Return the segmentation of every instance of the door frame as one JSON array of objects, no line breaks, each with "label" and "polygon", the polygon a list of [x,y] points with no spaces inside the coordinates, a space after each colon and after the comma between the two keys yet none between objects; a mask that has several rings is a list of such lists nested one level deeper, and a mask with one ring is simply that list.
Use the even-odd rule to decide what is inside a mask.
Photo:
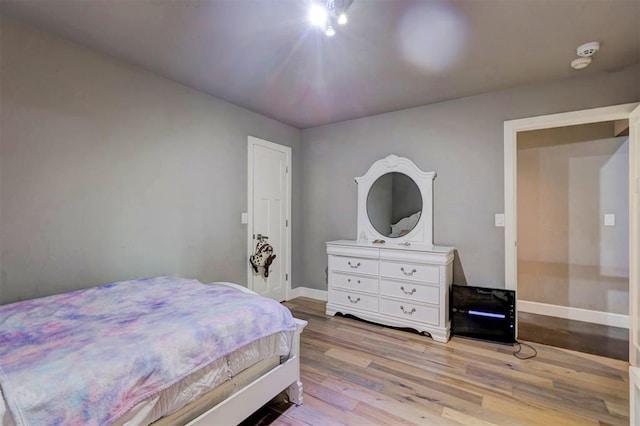
[{"label": "door frame", "polygon": [[247,212],[248,216],[247,229],[247,256],[246,260],[247,274],[247,287],[253,291],[253,270],[249,262],[249,258],[253,253],[255,242],[253,235],[253,168],[255,159],[253,153],[253,146],[260,146],[279,151],[284,153],[286,158],[286,199],[287,203],[285,215],[286,215],[287,226],[285,226],[285,241],[287,246],[286,255],[284,256],[286,280],[285,285],[285,300],[289,300],[291,291],[291,254],[292,250],[291,241],[291,229],[292,193],[291,189],[292,185],[292,166],[291,162],[292,156],[292,151],[290,147],[282,145],[252,136],[248,136],[248,141],[247,145],[248,153],[248,170],[247,193]]},{"label": "door frame", "polygon": [[[629,361],[633,367],[637,368],[640,361],[640,343],[638,339],[640,334],[638,305],[640,286],[640,197],[640,105],[630,115],[629,125],[630,139],[629,153],[630,161],[629,186],[630,193],[629,204],[629,217],[630,221],[629,228],[629,250],[630,266],[629,271],[630,289],[629,328],[630,334],[629,338],[630,348]],[[639,420],[640,414],[640,400],[629,399],[635,403],[631,410],[634,414],[631,419]],[[640,397],[640,382],[636,381],[640,374],[633,374],[633,384],[636,388],[633,398]]]},{"label": "door frame", "polygon": [[[630,114],[640,103],[624,104],[541,116],[504,121],[504,189],[505,203],[504,207],[505,221],[505,288],[511,290],[517,290],[517,152],[517,136],[518,132],[553,128],[615,120],[628,119]],[[631,161],[631,152],[637,152],[638,147],[629,146],[630,153],[629,176],[638,176],[636,161]],[[630,270],[637,267],[638,259],[632,259],[630,254]],[[629,196],[631,200],[633,188],[630,184],[629,191]]]},{"label": "door frame", "polygon": [[[517,275],[517,132],[546,129],[624,119],[628,119],[630,114],[640,103],[629,103],[618,105],[610,106],[511,120],[504,122],[504,192],[505,202],[504,206],[505,222],[504,236],[505,240],[505,288],[517,292],[518,286]],[[633,152],[637,152],[637,147],[630,145],[638,142],[630,140],[629,153],[629,177],[638,175],[636,162],[632,160]],[[634,250],[631,235],[630,238],[630,256],[629,261],[630,281],[632,277],[632,272],[638,269],[638,260],[631,257]],[[629,185],[629,191],[630,209],[633,190],[633,185]],[[633,297],[634,291],[633,286],[629,285],[629,300]],[[630,210],[630,233],[633,228],[632,215]],[[629,323],[633,312],[629,312]]]}]

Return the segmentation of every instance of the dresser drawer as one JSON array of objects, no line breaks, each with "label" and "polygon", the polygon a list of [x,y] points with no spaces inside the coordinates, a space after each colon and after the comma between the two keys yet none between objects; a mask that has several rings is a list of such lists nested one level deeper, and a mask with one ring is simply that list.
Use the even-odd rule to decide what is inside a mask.
[{"label": "dresser drawer", "polygon": [[423,285],[404,281],[402,282],[398,281],[384,280],[384,279],[380,281],[380,294],[383,296],[387,296],[405,299],[408,301],[423,302],[439,305],[439,299],[440,289],[436,286]]},{"label": "dresser drawer", "polygon": [[331,302],[337,304],[359,309],[366,310],[374,312],[378,312],[378,296],[361,294],[353,292],[337,290],[333,290],[330,292],[331,298]]},{"label": "dresser drawer", "polygon": [[345,274],[341,273],[331,273],[331,278],[330,283],[332,287],[338,287],[346,289],[374,293],[378,294],[378,278],[366,276]]},{"label": "dresser drawer", "polygon": [[332,269],[338,271],[376,275],[378,274],[378,260],[353,257],[333,256],[332,259]]},{"label": "dresser drawer", "polygon": [[405,263],[380,261],[380,275],[386,277],[396,278],[404,280],[413,280],[439,284],[439,267],[432,265]]},{"label": "dresser drawer", "polygon": [[437,307],[428,306],[424,306],[403,301],[398,301],[382,298],[380,298],[380,313],[383,315],[388,315],[408,320],[434,325],[438,325],[439,321],[439,311]]}]

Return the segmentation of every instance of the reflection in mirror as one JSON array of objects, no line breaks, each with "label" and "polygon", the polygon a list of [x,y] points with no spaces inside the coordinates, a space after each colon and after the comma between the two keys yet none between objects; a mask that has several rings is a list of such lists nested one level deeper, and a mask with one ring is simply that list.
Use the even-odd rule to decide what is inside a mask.
[{"label": "reflection in mirror", "polygon": [[379,234],[392,238],[402,237],[411,231],[417,224],[421,214],[422,206],[422,196],[416,183],[404,173],[392,172],[383,175],[377,179],[371,187],[367,197],[367,214],[372,225]]}]

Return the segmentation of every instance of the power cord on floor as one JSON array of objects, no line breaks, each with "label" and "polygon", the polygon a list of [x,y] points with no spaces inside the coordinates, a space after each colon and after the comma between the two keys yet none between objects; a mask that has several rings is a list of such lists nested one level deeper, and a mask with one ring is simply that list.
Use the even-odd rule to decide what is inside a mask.
[{"label": "power cord on floor", "polygon": [[[537,350],[531,345],[526,343],[522,343],[516,340],[515,342],[518,346],[517,350],[513,352],[513,356],[521,360],[526,360],[534,358],[537,356]],[[520,355],[523,346],[525,346],[529,348],[533,351],[533,354],[524,356]]]}]

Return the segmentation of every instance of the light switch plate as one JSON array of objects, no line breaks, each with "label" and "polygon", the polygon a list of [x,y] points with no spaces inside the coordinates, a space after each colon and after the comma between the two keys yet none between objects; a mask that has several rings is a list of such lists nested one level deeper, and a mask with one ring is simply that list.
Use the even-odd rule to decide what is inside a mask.
[{"label": "light switch plate", "polygon": [[241,224],[248,224],[248,213],[246,212],[242,212],[241,215]]},{"label": "light switch plate", "polygon": [[505,225],[505,215],[502,213],[496,213],[494,219],[494,223],[495,227],[504,227]]},{"label": "light switch plate", "polygon": [[615,226],[615,214],[604,214],[604,226]]}]

